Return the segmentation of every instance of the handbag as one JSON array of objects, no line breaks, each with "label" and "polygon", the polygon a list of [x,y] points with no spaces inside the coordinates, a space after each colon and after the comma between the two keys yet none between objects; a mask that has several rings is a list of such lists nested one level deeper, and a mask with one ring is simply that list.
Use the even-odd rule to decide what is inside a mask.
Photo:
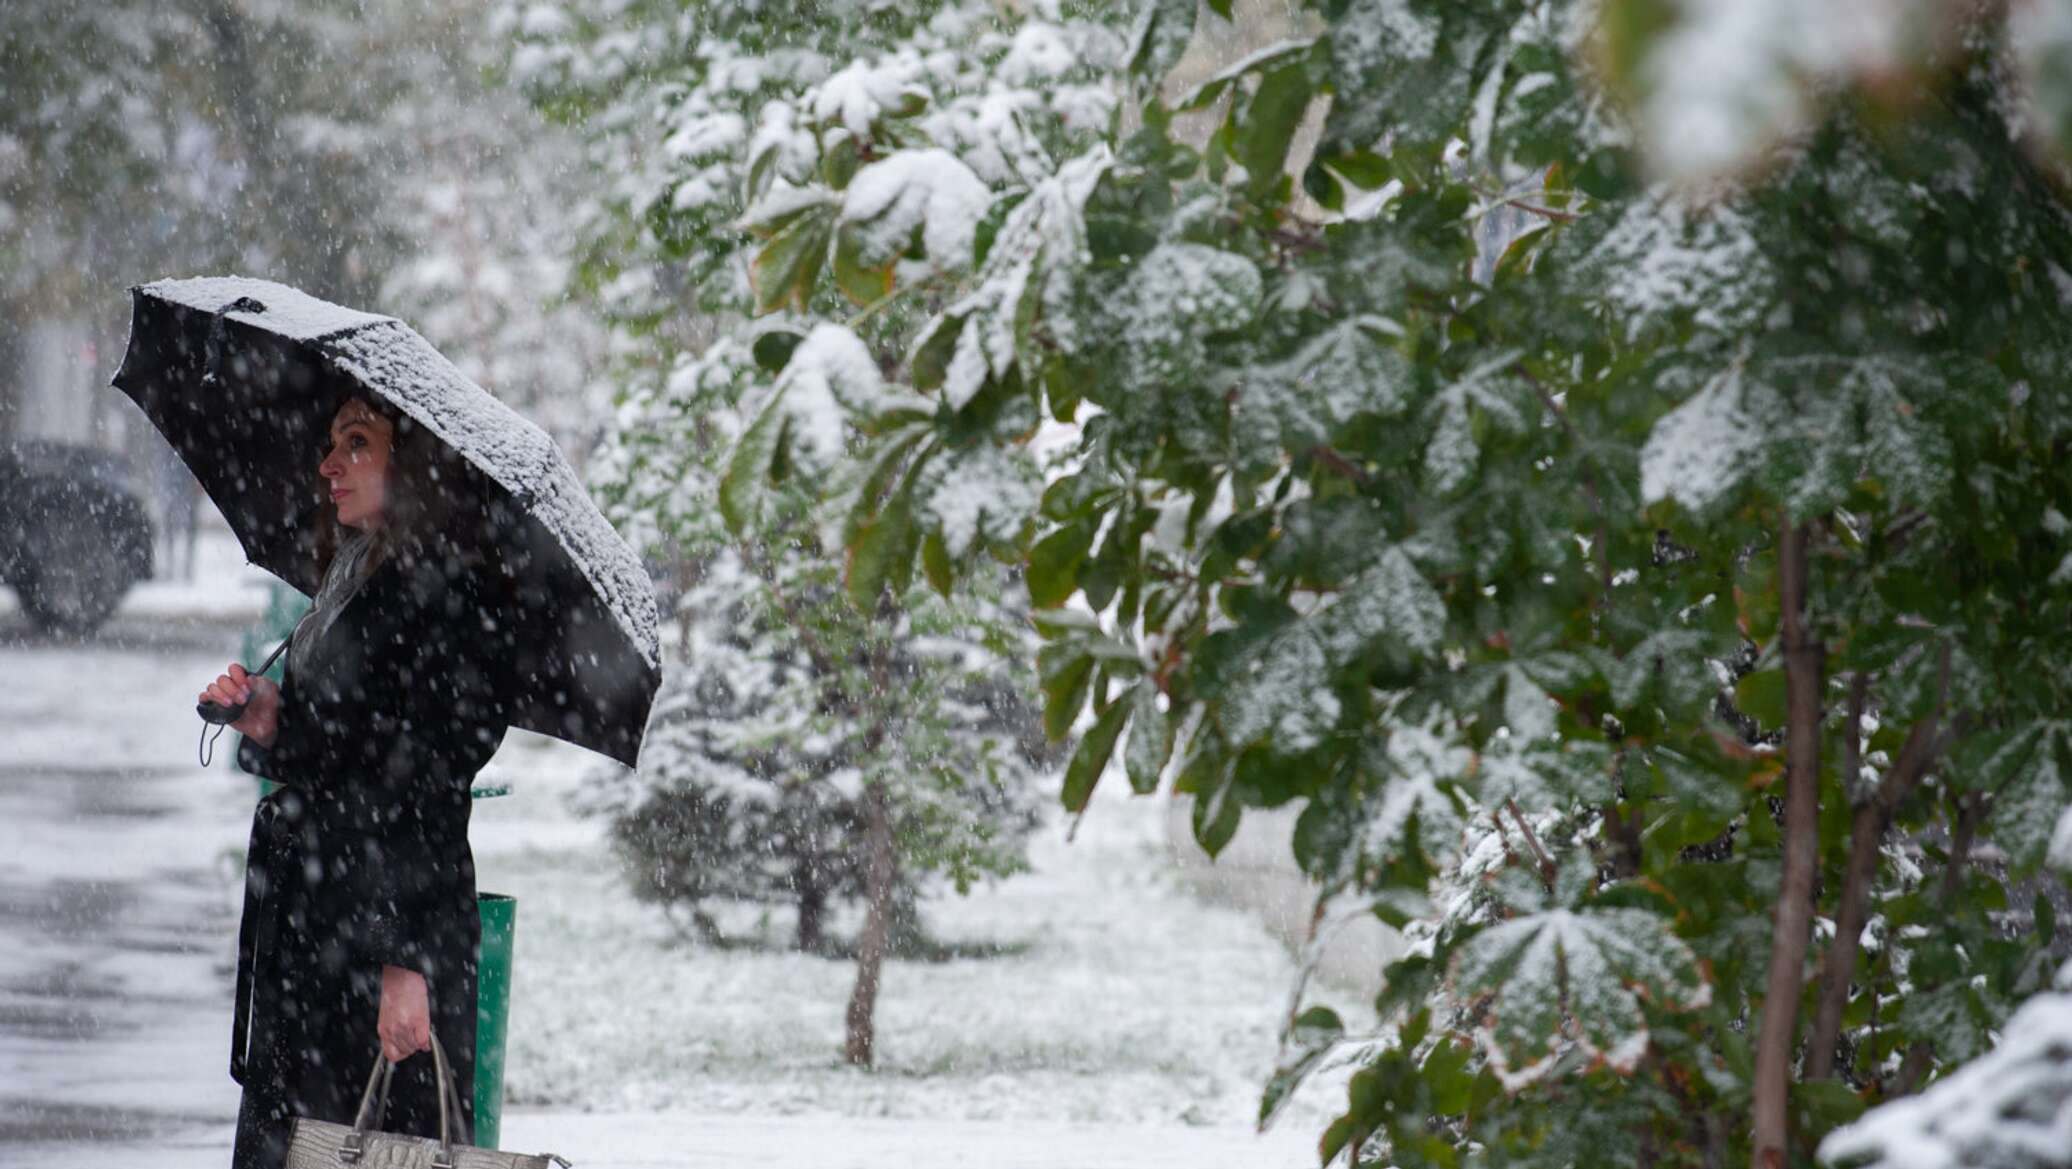
[{"label": "handbag", "polygon": [[557,1165],[569,1169],[570,1163],[556,1154],[527,1155],[471,1146],[465,1133],[457,1144],[454,1139],[453,1126],[464,1123],[457,1093],[441,1043],[434,1034],[431,1045],[439,1088],[439,1138],[382,1132],[373,1125],[384,1118],[394,1064],[378,1054],[352,1126],[298,1116],[293,1121],[284,1169],[552,1169]]}]

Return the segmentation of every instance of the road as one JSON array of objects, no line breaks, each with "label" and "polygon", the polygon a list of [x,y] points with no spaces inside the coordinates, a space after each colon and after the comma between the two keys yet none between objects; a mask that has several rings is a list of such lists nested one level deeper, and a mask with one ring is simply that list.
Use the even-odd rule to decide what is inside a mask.
[{"label": "road", "polygon": [[230,985],[234,957],[239,861],[253,788],[247,777],[197,764],[193,708],[181,704],[236,648],[234,624],[120,616],[92,641],[51,639],[9,612],[0,619],[0,892],[0,1165],[116,1164],[146,1151],[197,1156],[226,1145],[238,1099],[227,1073]]}]

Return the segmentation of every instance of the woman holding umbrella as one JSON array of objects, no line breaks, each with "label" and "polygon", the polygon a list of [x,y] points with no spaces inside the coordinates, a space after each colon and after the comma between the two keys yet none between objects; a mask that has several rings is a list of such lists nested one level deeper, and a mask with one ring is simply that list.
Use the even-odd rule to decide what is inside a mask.
[{"label": "woman holding umbrella", "polygon": [[453,1068],[462,1116],[471,1105],[479,920],[468,830],[471,782],[503,738],[509,720],[499,641],[509,626],[497,573],[472,546],[455,538],[447,488],[457,471],[422,426],[361,396],[337,410],[317,473],[327,487],[329,507],[318,527],[322,582],[312,609],[293,635],[284,687],[233,664],[200,694],[200,701],[242,706],[240,763],[284,785],[259,804],[247,863],[258,878],[248,893],[241,938],[233,1073],[244,1086],[233,1165],[277,1168],[285,1156],[293,1116],[351,1123],[375,1035],[384,1058],[398,1062],[385,1130],[438,1137],[438,1087],[430,1059],[413,1059],[437,1034]]},{"label": "woman holding umbrella", "polygon": [[275,1169],[292,1137],[295,1116],[347,1124],[376,1056],[399,1060],[384,1129],[436,1136],[438,1092],[426,1045],[451,1057],[461,1116],[472,1121],[479,921],[468,837],[471,782],[511,726],[561,738],[634,766],[661,671],[654,588],[639,559],[598,511],[552,439],[471,381],[402,321],[333,304],[275,282],[219,276],[135,287],[130,344],[115,382],[174,446],[255,563],[316,600],[290,640],[283,686],[234,665],[204,690],[202,716],[242,731],[241,764],[283,785],[259,802],[247,860],[231,1069],[244,1088],[234,1164]]}]

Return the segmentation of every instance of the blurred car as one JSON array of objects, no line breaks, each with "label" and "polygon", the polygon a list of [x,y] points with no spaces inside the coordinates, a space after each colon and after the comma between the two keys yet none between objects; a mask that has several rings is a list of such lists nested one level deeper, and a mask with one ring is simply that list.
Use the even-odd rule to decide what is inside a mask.
[{"label": "blurred car", "polygon": [[48,631],[76,634],[91,633],[109,617],[133,584],[152,575],[154,538],[150,516],[127,460],[109,452],[51,441],[31,441],[0,447],[0,581],[13,586],[29,619]]}]

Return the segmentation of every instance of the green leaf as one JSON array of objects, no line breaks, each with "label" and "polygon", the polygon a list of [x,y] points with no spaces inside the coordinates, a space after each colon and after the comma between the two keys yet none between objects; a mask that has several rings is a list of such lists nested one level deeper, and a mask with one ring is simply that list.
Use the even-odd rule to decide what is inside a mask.
[{"label": "green leaf", "polygon": [[954,575],[952,561],[945,542],[940,532],[932,530],[923,537],[921,549],[924,572],[929,583],[945,600],[951,597],[954,584]]},{"label": "green leaf", "polygon": [[1212,792],[1195,795],[1192,823],[1195,839],[1212,859],[1218,856],[1234,836],[1240,823],[1241,804],[1232,791],[1233,783],[1227,778]]},{"label": "green leaf", "polygon": [[1634,907],[1576,911],[1559,909],[1522,916],[1490,926],[1464,945],[1455,963],[1455,979],[1464,998],[1492,995],[1492,1021],[1478,1036],[1490,1057],[1492,1070],[1513,1092],[1551,1072],[1562,1037],[1568,1037],[1591,1060],[1601,1059],[1619,1072],[1631,1071],[1646,1052],[1648,1033],[1640,996],[1659,1009],[1686,1010],[1708,1005],[1711,993],[1694,954],[1657,915]]},{"label": "green leaf", "polygon": [[1110,704],[1083,739],[1069,761],[1064,778],[1062,793],[1063,806],[1069,812],[1077,813],[1083,811],[1093,790],[1110,759],[1118,736],[1129,719],[1131,704],[1118,701]]},{"label": "green leaf", "polygon": [[718,489],[718,502],[722,517],[730,532],[740,538],[756,523],[768,481],[779,454],[790,417],[783,407],[784,388],[778,387],[771,395],[731,452]]},{"label": "green leaf", "polygon": [[759,314],[771,312],[790,302],[802,312],[826,256],[836,210],[832,203],[819,203],[803,210],[765,244],[750,265],[750,280],[755,293],[755,311]]},{"label": "green leaf", "polygon": [[1063,527],[1038,542],[1030,551],[1027,568],[1027,581],[1031,604],[1041,610],[1062,605],[1078,588],[1078,570],[1086,558],[1099,521],[1096,517]]},{"label": "green leaf", "polygon": [[[1091,687],[1095,662],[1081,647],[1074,645],[1047,648],[1039,653],[1039,670],[1042,690],[1046,697],[1043,719],[1046,735],[1052,741],[1060,741],[1068,734],[1085,702]],[[1057,651],[1057,660],[1051,668],[1044,668],[1044,655]]]},{"label": "green leaf", "polygon": [[859,609],[868,612],[875,606],[881,594],[890,583],[898,593],[898,579],[910,573],[915,535],[909,494],[901,491],[875,517],[864,525],[849,552],[846,579],[849,598]]},{"label": "green leaf", "polygon": [[845,131],[831,136],[832,140],[823,146],[821,165],[821,178],[828,186],[838,191],[846,188],[860,166],[861,156],[859,146],[855,138]]},{"label": "green leaf", "polygon": [[1130,733],[1124,756],[1126,770],[1132,789],[1139,794],[1149,794],[1157,790],[1159,779],[1172,751],[1177,725],[1158,705],[1158,689],[1154,679],[1146,676],[1137,683],[1131,697],[1132,712]]},{"label": "green leaf", "polygon": [[1426,1084],[1431,1094],[1432,1110],[1441,1115],[1457,1115],[1468,1111],[1476,1076],[1469,1068],[1473,1049],[1464,1043],[1442,1041],[1434,1046],[1425,1059],[1421,1069]]},{"label": "green leaf", "polygon": [[945,312],[934,317],[923,329],[913,344],[909,358],[909,376],[914,389],[925,392],[937,390],[943,385],[948,367],[956,351],[959,337],[966,325],[967,315]]},{"label": "green leaf", "polygon": [[1816,1081],[1800,1081],[1791,1084],[1789,1090],[1796,1132],[1803,1133],[1809,1145],[1817,1143],[1831,1131],[1858,1118],[1865,1111],[1865,1102],[1855,1089],[1841,1079],[1832,1078]]},{"label": "green leaf", "polygon": [[1312,1006],[1294,1019],[1282,1040],[1283,1055],[1262,1096],[1257,1123],[1262,1132],[1272,1122],[1295,1091],[1344,1037],[1345,1029],[1341,1018],[1328,1007]]},{"label": "green leaf", "polygon": [[1248,106],[1238,136],[1236,158],[1247,170],[1249,187],[1255,196],[1265,193],[1280,180],[1297,125],[1307,109],[1312,92],[1306,69],[1297,63],[1264,74]]},{"label": "green leaf", "polygon": [[1042,636],[1056,640],[1091,635],[1102,635],[1104,631],[1099,618],[1093,614],[1078,609],[1055,609],[1031,614],[1030,619]]},{"label": "green leaf", "polygon": [[2017,876],[2026,876],[2043,863],[2059,819],[2072,799],[2067,783],[2067,759],[2072,756],[2072,731],[2066,723],[2053,721],[2042,726],[2027,762],[2016,769],[1994,799],[1988,821],[1991,840],[2007,853],[2010,870]]},{"label": "green leaf", "polygon": [[1735,706],[1740,712],[1753,718],[1764,728],[1773,729],[1783,727],[1787,720],[1785,674],[1780,666],[1750,673],[1741,679],[1735,687]]},{"label": "green leaf", "polygon": [[862,246],[858,243],[859,229],[855,224],[844,224],[836,234],[832,270],[837,287],[852,300],[863,305],[873,304],[892,290],[894,261],[872,264],[862,258]]},{"label": "green leaf", "polygon": [[1667,748],[1657,748],[1649,753],[1649,766],[1662,788],[1680,809],[1697,812],[1722,825],[1742,812],[1748,795],[1739,782],[1740,775],[1722,767],[1723,760],[1694,755]]},{"label": "green leaf", "polygon": [[782,370],[799,344],[804,338],[804,333],[788,328],[775,328],[761,332],[756,336],[752,346],[752,357],[758,367],[768,373],[775,374]]},{"label": "green leaf", "polygon": [[1316,748],[1331,732],[1343,708],[1337,696],[1322,682],[1327,670],[1327,654],[1314,626],[1296,622],[1258,645],[1256,651],[1237,665],[1216,708],[1218,721],[1232,746],[1238,749],[1268,741],[1279,754],[1295,754]]},{"label": "green leaf", "polygon": [[1198,0],[1140,0],[1137,20],[1130,39],[1128,60],[1130,73],[1156,84],[1182,58],[1193,36]]},{"label": "green leaf", "polygon": [[1055,741],[1067,735],[1091,689],[1095,668],[1115,677],[1133,677],[1143,670],[1136,648],[1106,634],[1096,616],[1071,609],[1053,609],[1032,613],[1032,620],[1049,642],[1037,652],[1038,681],[1046,697],[1044,721],[1047,734]]},{"label": "green leaf", "polygon": [[1243,58],[1218,72],[1181,95],[1174,107],[1175,112],[1188,112],[1206,107],[1230,91],[1235,84],[1248,74],[1274,70],[1288,61],[1306,56],[1313,50],[1317,42],[1314,37],[1279,42]]},{"label": "green leaf", "polygon": [[1446,620],[1445,601],[1399,548],[1389,548],[1369,567],[1343,589],[1337,599],[1314,618],[1322,646],[1334,666],[1362,661],[1381,641],[1391,641],[1418,655],[1436,654],[1442,643]]}]

